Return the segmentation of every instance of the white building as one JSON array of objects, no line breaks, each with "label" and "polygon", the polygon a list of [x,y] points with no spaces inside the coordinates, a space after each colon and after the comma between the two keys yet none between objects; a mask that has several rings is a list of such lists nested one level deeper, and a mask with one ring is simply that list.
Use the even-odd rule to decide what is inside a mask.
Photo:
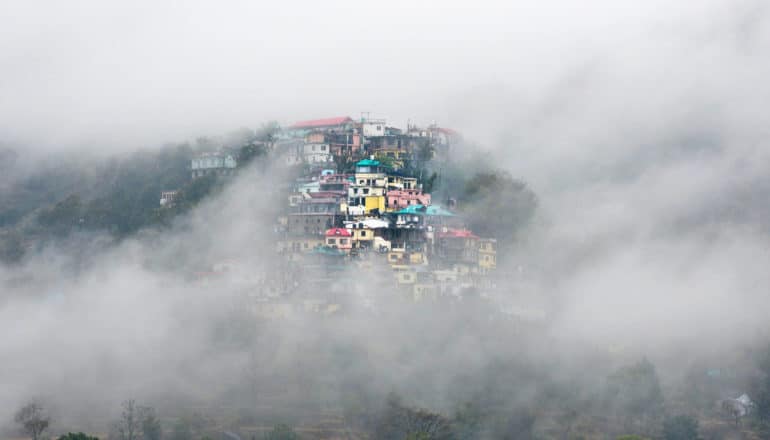
[{"label": "white building", "polygon": [[234,174],[237,163],[234,155],[218,152],[220,153],[205,153],[192,159],[191,164],[192,178],[202,177],[203,176],[213,174],[221,176],[229,176]]},{"label": "white building", "polygon": [[371,137],[384,136],[386,132],[386,120],[382,119],[366,119],[362,124],[362,132],[365,137]]},{"label": "white building", "polygon": [[325,163],[329,163],[333,161],[333,157],[331,153],[329,144],[315,143],[308,143],[304,145],[303,151],[303,155],[305,162],[310,164]]}]

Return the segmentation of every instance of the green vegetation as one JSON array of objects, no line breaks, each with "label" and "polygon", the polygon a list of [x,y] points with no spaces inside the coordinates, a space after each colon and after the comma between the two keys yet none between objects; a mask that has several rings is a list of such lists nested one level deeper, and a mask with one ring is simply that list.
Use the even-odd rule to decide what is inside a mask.
[{"label": "green vegetation", "polygon": [[271,432],[265,433],[264,440],[299,440],[301,439],[300,435],[295,432],[292,428],[287,425],[283,424],[279,424],[274,427]]},{"label": "green vegetation", "polygon": [[625,430],[630,431],[640,430],[645,433],[653,426],[658,423],[663,415],[663,395],[654,365],[645,359],[632,365],[622,367],[608,377],[605,393],[608,409],[614,411],[614,415],[621,420]]},{"label": "green vegetation", "polygon": [[511,243],[516,237],[516,233],[529,224],[533,217],[538,204],[536,195],[523,181],[515,179],[508,173],[503,171],[479,171],[466,181],[458,200],[461,212],[466,216],[469,228],[481,236],[490,237],[496,237],[499,243]]},{"label": "green vegetation", "polygon": [[26,405],[19,409],[15,415],[14,420],[17,424],[21,426],[24,432],[34,440],[41,439],[47,429],[48,430],[50,423],[50,418],[46,413],[40,404],[34,402]]},{"label": "green vegetation", "polygon": [[58,437],[58,440],[100,440],[96,437],[90,436],[82,432],[77,432],[79,433],[69,433]]},{"label": "green vegetation", "polygon": [[666,419],[663,424],[663,436],[664,440],[699,440],[698,429],[699,422],[694,417],[685,415],[678,415],[680,416],[671,417]]}]

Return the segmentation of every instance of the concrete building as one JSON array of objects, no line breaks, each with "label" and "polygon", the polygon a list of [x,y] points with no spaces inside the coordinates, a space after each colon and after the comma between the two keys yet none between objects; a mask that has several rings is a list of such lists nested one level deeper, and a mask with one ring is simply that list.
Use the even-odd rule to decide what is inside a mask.
[{"label": "concrete building", "polygon": [[237,164],[235,157],[231,154],[220,152],[215,153],[204,153],[192,159],[191,164],[192,178],[196,178],[208,175],[229,176],[234,175]]},{"label": "concrete building", "polygon": [[431,204],[431,198],[430,194],[423,194],[421,190],[415,189],[405,190],[391,190],[386,193],[386,210],[390,211],[402,209],[412,205],[424,205],[426,206]]},{"label": "concrete building", "polygon": [[325,233],[325,245],[343,251],[348,252],[351,250],[353,245],[352,234],[347,228],[330,228]]},{"label": "concrete building", "polygon": [[161,207],[172,207],[179,193],[178,189],[173,191],[165,191],[161,192],[161,196],[159,202]]}]

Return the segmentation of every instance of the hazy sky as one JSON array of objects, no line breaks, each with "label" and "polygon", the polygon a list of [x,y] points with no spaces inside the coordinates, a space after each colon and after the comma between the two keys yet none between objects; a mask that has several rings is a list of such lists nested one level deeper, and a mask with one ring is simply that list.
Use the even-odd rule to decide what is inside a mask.
[{"label": "hazy sky", "polygon": [[[101,148],[153,144],[258,124],[273,117],[282,121],[368,111],[404,126],[407,119],[464,126],[467,119],[505,121],[509,113],[543,117],[541,105],[560,107],[559,95],[598,78],[615,93],[619,84],[636,98],[635,81],[642,80],[646,95],[651,82],[664,81],[669,73],[678,74],[700,56],[699,75],[716,75],[725,70],[702,53],[714,44],[732,44],[728,51],[749,57],[758,26],[765,33],[766,12],[761,1],[731,0],[704,0],[696,2],[639,1],[398,1],[371,3],[357,1],[201,2],[145,1],[118,2],[82,0],[68,2],[7,0],[0,5],[0,133],[5,139],[49,146],[96,144]],[[699,78],[692,77],[683,82],[697,84]],[[611,101],[623,109],[623,98]],[[687,85],[675,77],[677,89]],[[511,97],[501,108],[499,98]],[[471,99],[486,92],[481,101]]]}]

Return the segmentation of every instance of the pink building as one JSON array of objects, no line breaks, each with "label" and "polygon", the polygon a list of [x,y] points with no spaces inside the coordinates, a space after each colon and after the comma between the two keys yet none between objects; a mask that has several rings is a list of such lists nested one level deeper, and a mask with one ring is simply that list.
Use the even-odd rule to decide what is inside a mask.
[{"label": "pink building", "polygon": [[423,194],[421,190],[417,189],[405,189],[403,190],[391,190],[386,193],[386,208],[399,209],[405,208],[411,205],[422,205],[427,206],[431,204],[431,198],[430,194]]}]

